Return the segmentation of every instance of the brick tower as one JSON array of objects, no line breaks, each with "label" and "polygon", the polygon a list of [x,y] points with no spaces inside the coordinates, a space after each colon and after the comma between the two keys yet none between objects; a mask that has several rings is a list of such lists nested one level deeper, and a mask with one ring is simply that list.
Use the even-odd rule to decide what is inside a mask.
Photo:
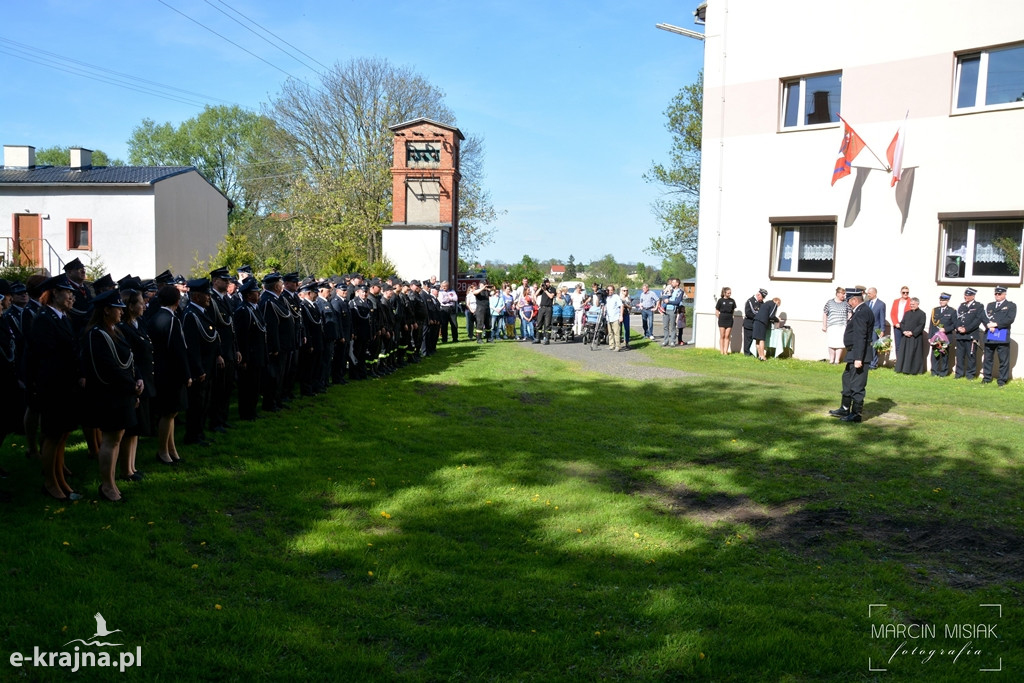
[{"label": "brick tower", "polygon": [[458,245],[459,146],[464,137],[459,129],[425,118],[419,118],[389,127],[394,132],[393,177],[393,223],[383,229],[382,244],[384,255],[395,265],[399,275],[406,279],[420,279],[434,275],[453,284],[457,269]]}]

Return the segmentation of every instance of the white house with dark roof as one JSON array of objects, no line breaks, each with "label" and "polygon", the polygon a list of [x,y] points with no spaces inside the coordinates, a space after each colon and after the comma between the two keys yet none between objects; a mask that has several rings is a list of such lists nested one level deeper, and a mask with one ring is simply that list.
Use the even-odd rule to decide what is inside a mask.
[{"label": "white house with dark roof", "polygon": [[166,269],[187,274],[198,258],[203,261],[215,253],[226,232],[230,201],[193,167],[92,167],[90,149],[72,148],[69,167],[36,166],[33,146],[4,146],[4,164],[0,171],[0,251],[3,265],[15,263],[61,272],[63,264],[79,257],[84,264],[99,263],[116,279],[130,273],[147,278]]}]

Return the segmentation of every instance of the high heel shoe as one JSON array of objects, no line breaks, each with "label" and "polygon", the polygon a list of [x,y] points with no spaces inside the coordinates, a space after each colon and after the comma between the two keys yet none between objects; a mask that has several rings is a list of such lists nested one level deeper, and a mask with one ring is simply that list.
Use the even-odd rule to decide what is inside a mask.
[{"label": "high heel shoe", "polygon": [[178,461],[172,460],[166,461],[161,458],[158,453],[156,457],[158,462],[164,465],[169,466],[176,466]]}]

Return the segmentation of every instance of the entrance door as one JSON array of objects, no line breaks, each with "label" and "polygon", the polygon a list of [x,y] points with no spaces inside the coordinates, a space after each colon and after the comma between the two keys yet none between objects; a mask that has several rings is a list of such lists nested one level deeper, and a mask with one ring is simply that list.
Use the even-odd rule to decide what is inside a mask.
[{"label": "entrance door", "polygon": [[15,214],[14,251],[13,260],[15,265],[25,266],[37,268],[41,267],[43,250],[40,215],[36,214]]}]

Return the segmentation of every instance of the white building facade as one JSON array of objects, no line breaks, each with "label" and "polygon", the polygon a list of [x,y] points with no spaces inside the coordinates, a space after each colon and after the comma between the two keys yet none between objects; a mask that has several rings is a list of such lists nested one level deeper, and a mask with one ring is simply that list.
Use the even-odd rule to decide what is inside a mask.
[{"label": "white building facade", "polygon": [[0,170],[0,243],[4,264],[16,263],[62,273],[62,265],[78,257],[85,265],[99,265],[116,280],[130,273],[149,278],[165,269],[187,274],[198,261],[205,261],[216,252],[227,231],[229,200],[192,167],[91,167],[88,150],[73,150],[71,167],[35,166],[32,147],[5,146],[4,166]]},{"label": "white building facade", "polygon": [[[740,305],[760,287],[782,300],[781,310],[795,337],[794,356],[810,360],[827,357],[822,322],[823,306],[839,286],[873,286],[889,308],[905,285],[929,313],[943,291],[951,294],[954,308],[962,301],[965,287],[975,287],[980,303],[992,302],[995,284],[1009,287],[1008,299],[1024,305],[1021,295],[1021,247],[1024,207],[1024,4],[1015,0],[981,0],[967,5],[949,0],[906,0],[895,2],[797,0],[781,5],[754,0],[711,0],[697,9],[706,21],[702,163],[695,342],[713,348],[717,340],[715,300],[725,285]],[[865,148],[853,162],[852,174],[831,182],[844,130],[839,114],[877,155]],[[906,117],[902,179],[892,188],[886,151]],[[1017,377],[1022,375],[1016,341],[1024,335],[1024,319],[1013,327],[1012,359]],[[734,339],[741,337],[738,319]]]}]

